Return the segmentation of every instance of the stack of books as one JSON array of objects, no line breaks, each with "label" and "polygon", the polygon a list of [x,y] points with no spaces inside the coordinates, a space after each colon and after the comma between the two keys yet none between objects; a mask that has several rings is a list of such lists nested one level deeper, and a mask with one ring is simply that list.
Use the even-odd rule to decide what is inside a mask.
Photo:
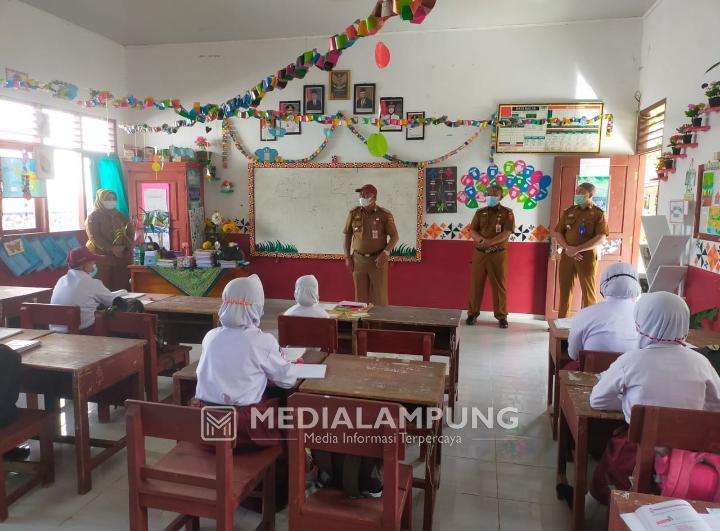
[{"label": "stack of books", "polygon": [[157,262],[157,267],[164,268],[173,268],[177,265],[175,259],[158,259]]},{"label": "stack of books", "polygon": [[234,268],[238,266],[237,261],[229,260],[218,260],[218,264],[222,270],[223,269]]},{"label": "stack of books", "polygon": [[201,268],[208,268],[213,267],[214,263],[214,256],[215,252],[206,250],[195,250],[194,255],[196,267]]}]

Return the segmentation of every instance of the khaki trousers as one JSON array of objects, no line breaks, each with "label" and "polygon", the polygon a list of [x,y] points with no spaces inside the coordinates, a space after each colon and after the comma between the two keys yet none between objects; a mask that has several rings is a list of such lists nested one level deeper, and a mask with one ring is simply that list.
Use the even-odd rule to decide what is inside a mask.
[{"label": "khaki trousers", "polygon": [[358,302],[371,303],[376,306],[388,306],[388,265],[386,264],[382,269],[378,269],[375,263],[377,256],[367,257],[354,253],[353,258],[354,267],[353,272],[353,278],[355,289],[355,300]]},{"label": "khaki trousers", "polygon": [[507,283],[508,255],[507,250],[491,253],[483,253],[476,249],[473,254],[470,298],[468,309],[468,317],[475,317],[479,316],[486,280],[489,278],[493,296],[493,308],[495,318],[499,320],[507,318]]},{"label": "khaki trousers", "polygon": [[558,318],[566,318],[570,309],[572,298],[572,292],[576,276],[578,278],[582,294],[582,308],[595,304],[597,300],[595,283],[597,271],[597,256],[594,250],[582,252],[583,258],[580,262],[562,253],[559,266],[559,278],[560,304]]}]

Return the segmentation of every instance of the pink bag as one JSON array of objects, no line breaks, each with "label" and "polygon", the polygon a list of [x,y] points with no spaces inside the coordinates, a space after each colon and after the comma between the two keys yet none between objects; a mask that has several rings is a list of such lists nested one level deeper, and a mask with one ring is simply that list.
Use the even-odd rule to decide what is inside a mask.
[{"label": "pink bag", "polygon": [[716,454],[673,449],[670,454],[662,455],[656,455],[654,466],[662,496],[702,501],[720,502],[720,455]]}]

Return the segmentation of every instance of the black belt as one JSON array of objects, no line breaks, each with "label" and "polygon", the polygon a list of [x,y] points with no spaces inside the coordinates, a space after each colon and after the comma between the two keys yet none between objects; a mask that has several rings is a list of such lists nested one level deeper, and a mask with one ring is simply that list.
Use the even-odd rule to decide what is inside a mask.
[{"label": "black belt", "polygon": [[492,248],[484,249],[477,249],[476,247],[476,251],[486,254],[491,254],[499,252],[502,252],[506,250],[505,248],[491,247]]},{"label": "black belt", "polygon": [[375,253],[361,253],[357,251],[354,251],[354,253],[367,258],[375,257],[382,253],[383,252],[382,250]]}]

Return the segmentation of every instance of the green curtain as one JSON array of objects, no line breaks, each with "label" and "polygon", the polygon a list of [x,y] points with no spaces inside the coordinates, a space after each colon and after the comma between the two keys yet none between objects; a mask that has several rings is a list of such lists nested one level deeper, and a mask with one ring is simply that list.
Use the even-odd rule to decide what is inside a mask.
[{"label": "green curtain", "polygon": [[91,156],[91,178],[93,197],[95,197],[97,190],[101,188],[113,191],[117,197],[117,209],[124,214],[129,216],[129,210],[127,198],[120,161],[116,157],[98,156]]}]

